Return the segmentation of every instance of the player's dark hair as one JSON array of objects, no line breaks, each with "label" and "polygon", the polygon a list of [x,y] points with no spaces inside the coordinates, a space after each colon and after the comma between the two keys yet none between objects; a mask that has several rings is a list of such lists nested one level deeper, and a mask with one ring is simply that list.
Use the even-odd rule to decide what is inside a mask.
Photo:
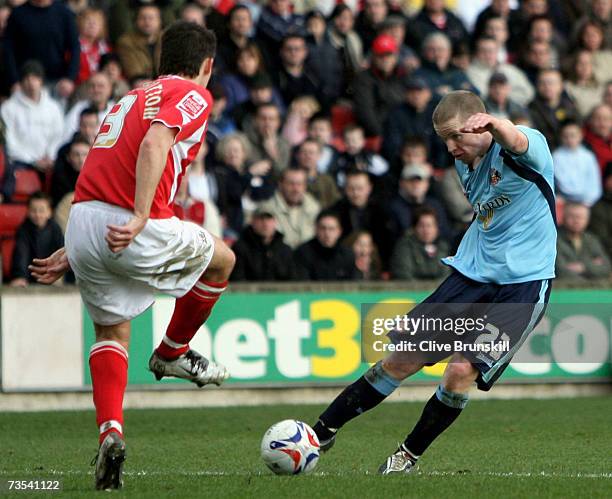
[{"label": "player's dark hair", "polygon": [[28,200],[28,207],[30,207],[33,202],[39,200],[44,200],[48,202],[50,208],[52,205],[51,197],[47,194],[41,191],[37,191],[32,194]]},{"label": "player's dark hair", "polygon": [[202,64],[205,59],[214,57],[216,49],[216,38],[214,32],[196,24],[183,21],[179,21],[174,23],[163,33],[159,71],[160,75],[182,75],[192,78],[198,75]]},{"label": "player's dark hair", "polygon": [[421,218],[425,216],[431,216],[435,219],[437,224],[439,225],[438,216],[435,210],[427,205],[418,208],[414,210],[412,217],[412,227],[416,227]]},{"label": "player's dark hair", "polygon": [[325,209],[320,212],[317,216],[315,222],[318,226],[318,223],[324,218],[331,218],[329,217],[336,219],[340,227],[342,226],[341,222],[340,217],[338,213],[329,209]]}]

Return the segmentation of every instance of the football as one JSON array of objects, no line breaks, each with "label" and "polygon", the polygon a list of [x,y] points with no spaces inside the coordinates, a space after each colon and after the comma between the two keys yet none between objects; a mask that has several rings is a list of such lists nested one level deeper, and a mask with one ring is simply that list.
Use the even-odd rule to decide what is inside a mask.
[{"label": "football", "polygon": [[276,474],[283,475],[293,475],[310,473],[314,469],[319,458],[319,441],[313,429],[304,422],[288,419],[279,422],[273,425],[265,432],[261,444],[261,456],[266,465]]}]

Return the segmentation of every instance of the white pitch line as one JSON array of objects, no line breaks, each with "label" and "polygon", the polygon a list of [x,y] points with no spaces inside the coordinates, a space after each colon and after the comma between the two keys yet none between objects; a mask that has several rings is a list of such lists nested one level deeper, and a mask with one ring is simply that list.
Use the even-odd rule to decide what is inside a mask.
[{"label": "white pitch line", "polygon": [[[444,477],[463,476],[479,476],[509,478],[535,478],[612,479],[612,473],[566,473],[541,471],[537,472],[497,472],[475,471],[417,471],[410,474],[418,476],[440,476]],[[151,476],[161,476],[206,477],[269,476],[274,476],[268,472],[232,472],[204,470],[193,472],[170,472],[142,470],[138,471],[124,471],[123,475],[140,477]],[[19,476],[25,474],[56,475],[60,476],[77,475],[93,475],[93,471],[75,470],[52,470],[35,470],[0,471],[0,475]],[[334,477],[362,475],[378,476],[368,471],[361,472],[314,472],[308,476]]]}]

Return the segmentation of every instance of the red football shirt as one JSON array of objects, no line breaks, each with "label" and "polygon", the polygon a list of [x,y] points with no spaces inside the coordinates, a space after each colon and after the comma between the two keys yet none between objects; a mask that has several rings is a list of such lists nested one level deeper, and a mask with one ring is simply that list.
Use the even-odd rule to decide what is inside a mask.
[{"label": "red football shirt", "polygon": [[74,203],[96,200],[119,206],[134,211],[136,164],[141,143],[152,122],[158,121],[170,128],[178,129],[152,203],[150,217],[154,219],[173,217],[172,204],[186,168],[194,159],[205,137],[208,116],[212,107],[212,98],[208,90],[192,82],[175,76],[161,78],[140,89],[132,90],[121,99],[106,116],[79,175],[75,191]]}]

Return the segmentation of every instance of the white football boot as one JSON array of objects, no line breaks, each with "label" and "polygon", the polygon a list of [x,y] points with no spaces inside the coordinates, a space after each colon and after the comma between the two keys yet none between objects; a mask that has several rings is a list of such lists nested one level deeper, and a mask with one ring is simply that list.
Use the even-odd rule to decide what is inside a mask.
[{"label": "white football boot", "polygon": [[186,353],[173,360],[165,360],[154,351],[149,361],[149,370],[154,373],[157,380],[161,380],[165,376],[175,377],[185,379],[193,382],[200,387],[210,384],[214,384],[218,386],[229,377],[229,372],[224,366],[215,363],[209,360],[194,350],[188,350]]},{"label": "white football boot", "polygon": [[402,473],[406,474],[416,469],[416,459],[412,458],[412,456],[400,446],[400,447],[395,453],[388,457],[386,461],[379,467],[378,474],[387,475],[397,473]]}]

